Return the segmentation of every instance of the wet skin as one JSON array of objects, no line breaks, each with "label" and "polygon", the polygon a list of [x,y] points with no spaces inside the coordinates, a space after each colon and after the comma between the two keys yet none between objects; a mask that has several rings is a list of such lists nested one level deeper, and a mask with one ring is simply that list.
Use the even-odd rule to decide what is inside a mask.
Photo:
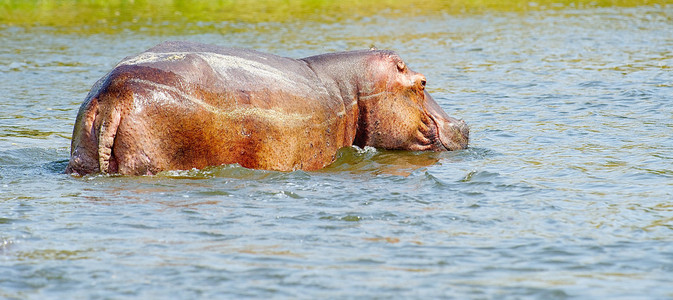
[{"label": "wet skin", "polygon": [[334,161],[338,149],[351,145],[376,147],[388,149],[441,151],[463,149],[468,145],[469,130],[465,122],[449,117],[425,90],[426,78],[421,74],[410,70],[398,55],[391,51],[369,50],[325,54],[296,60],[250,50],[184,42],[165,42],[135,56],[126,58],[95,84],[80,108],[73,131],[70,162],[65,172],[77,175],[96,173],[143,175],[169,170],[200,168],[208,166],[237,163],[246,168],[287,171],[321,169]]}]

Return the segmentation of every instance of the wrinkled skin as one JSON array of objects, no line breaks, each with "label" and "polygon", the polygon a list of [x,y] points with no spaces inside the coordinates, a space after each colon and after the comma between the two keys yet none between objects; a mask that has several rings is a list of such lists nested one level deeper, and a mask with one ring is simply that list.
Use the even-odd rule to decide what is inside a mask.
[{"label": "wrinkled skin", "polygon": [[214,165],[237,163],[246,168],[288,171],[300,169],[314,171],[334,162],[338,148],[354,145],[391,149],[440,151],[462,149],[468,146],[468,128],[463,121],[449,117],[425,90],[426,78],[408,68],[398,55],[390,51],[370,50],[325,54],[297,60],[243,49],[222,48],[216,46],[184,42],[165,42],[134,57],[126,58],[94,85],[79,111],[73,132],[70,162],[65,172],[76,175],[98,173],[142,175],[171,170],[198,168]]}]

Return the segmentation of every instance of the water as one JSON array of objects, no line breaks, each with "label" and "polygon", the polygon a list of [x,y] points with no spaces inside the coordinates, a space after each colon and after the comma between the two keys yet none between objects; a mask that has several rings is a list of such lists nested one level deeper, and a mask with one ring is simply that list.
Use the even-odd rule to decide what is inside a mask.
[{"label": "water", "polygon": [[[607,7],[417,16],[401,19],[382,14],[336,23],[299,20],[287,23],[189,23],[189,29],[174,34],[142,27],[110,33],[62,32],[58,28],[0,26],[0,214],[0,298],[20,299],[159,298],[412,298],[666,299],[673,295],[673,6],[643,6],[631,8]],[[412,68],[427,75],[429,91],[450,115],[465,119],[471,126],[471,149],[447,153],[416,153],[344,148],[337,163],[322,171],[286,173],[248,170],[233,165],[167,173],[152,177],[72,177],[61,174],[67,163],[70,137],[76,111],[91,85],[118,61],[162,41],[179,39],[250,48],[292,57],[375,46],[396,50]]]}]

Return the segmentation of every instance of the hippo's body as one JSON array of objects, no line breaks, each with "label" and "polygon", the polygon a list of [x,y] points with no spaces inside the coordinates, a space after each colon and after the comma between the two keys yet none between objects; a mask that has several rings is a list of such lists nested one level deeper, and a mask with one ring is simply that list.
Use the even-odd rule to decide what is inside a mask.
[{"label": "hippo's body", "polygon": [[207,166],[236,163],[248,168],[289,171],[298,169],[313,170],[322,168],[333,162],[338,149],[352,145],[414,150],[450,150],[466,148],[468,140],[468,130],[464,122],[448,117],[424,89],[425,77],[408,69],[397,55],[390,51],[368,50],[319,55],[298,60],[247,50],[184,42],[165,42],[134,57],[126,58],[94,85],[79,111],[73,133],[70,162],[65,172],[73,174],[108,173],[143,175],[168,170],[202,168]]}]

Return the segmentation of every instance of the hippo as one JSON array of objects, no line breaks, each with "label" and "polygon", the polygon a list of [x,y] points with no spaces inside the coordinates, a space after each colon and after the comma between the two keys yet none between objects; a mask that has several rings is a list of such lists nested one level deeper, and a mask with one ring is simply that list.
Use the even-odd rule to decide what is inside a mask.
[{"label": "hippo", "polygon": [[246,168],[284,171],[321,169],[334,162],[340,148],[352,146],[419,151],[442,151],[462,149],[468,147],[469,129],[465,122],[448,116],[425,89],[427,81],[425,76],[411,70],[395,52],[375,49],[330,53],[298,59],[288,58],[246,49],[230,48],[191,42],[170,41],[162,43],[135,56],[125,58],[107,74],[95,83],[80,107],[73,130],[70,160],[65,172],[77,176],[91,174],[152,175],[162,171],[195,169],[224,164],[237,164]]}]

